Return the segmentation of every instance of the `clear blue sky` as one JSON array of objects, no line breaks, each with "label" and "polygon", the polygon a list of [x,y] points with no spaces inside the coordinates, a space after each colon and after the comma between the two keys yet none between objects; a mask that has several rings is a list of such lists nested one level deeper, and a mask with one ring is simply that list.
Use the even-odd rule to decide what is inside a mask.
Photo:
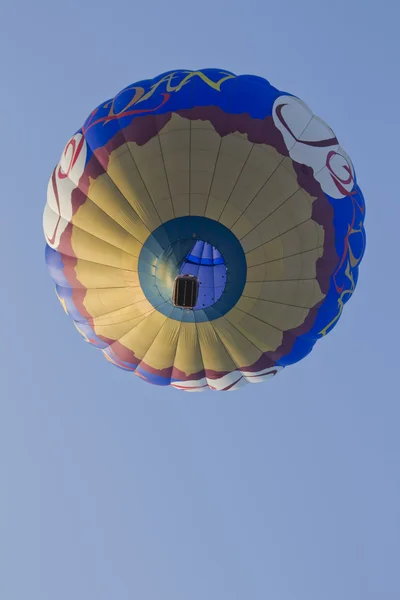
[{"label": "clear blue sky", "polygon": [[[398,387],[400,213],[398,156],[400,79],[399,8],[397,2],[294,0],[227,3],[221,0],[128,2],[25,0],[5,3],[0,10],[2,217],[1,251],[0,524],[0,596],[2,600],[394,600],[400,599],[400,395]],[[367,203],[367,251],[360,272],[359,286],[339,325],[303,363],[286,370],[273,381],[232,394],[186,394],[150,386],[108,364],[96,350],[85,344],[57,302],[45,265],[42,217],[48,177],[65,144],[92,108],[131,82],[174,68],[200,68],[212,66],[262,75],[279,88],[296,93],[333,127],[353,160]]]}]

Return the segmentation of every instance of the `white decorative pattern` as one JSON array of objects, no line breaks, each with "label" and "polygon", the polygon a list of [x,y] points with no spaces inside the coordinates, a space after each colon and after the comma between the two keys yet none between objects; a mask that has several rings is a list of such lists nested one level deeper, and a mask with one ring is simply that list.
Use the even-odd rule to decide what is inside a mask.
[{"label": "white decorative pattern", "polygon": [[43,227],[47,242],[52,248],[57,249],[59,245],[61,236],[72,218],[72,193],[76,188],[83,173],[86,161],[87,151],[87,147],[86,142],[82,134],[77,134],[68,141],[62,154],[60,161],[54,170],[48,184],[47,195],[47,201],[44,212],[43,219]]},{"label": "white decorative pattern", "polygon": [[340,145],[332,129],[323,121],[312,113],[308,106],[298,98],[291,96],[281,96],[275,102],[273,108],[273,117],[275,125],[281,133],[292,160],[310,167],[313,169],[315,179],[319,182],[323,191],[328,195],[336,199],[340,199],[350,195],[354,187],[354,169],[349,157]]},{"label": "white decorative pattern", "polygon": [[201,392],[210,389],[218,391],[234,391],[243,387],[248,383],[259,383],[271,378],[284,368],[280,366],[276,366],[256,372],[249,372],[236,370],[217,379],[203,378],[197,380],[175,381],[171,382],[171,385],[178,389],[191,392]]}]

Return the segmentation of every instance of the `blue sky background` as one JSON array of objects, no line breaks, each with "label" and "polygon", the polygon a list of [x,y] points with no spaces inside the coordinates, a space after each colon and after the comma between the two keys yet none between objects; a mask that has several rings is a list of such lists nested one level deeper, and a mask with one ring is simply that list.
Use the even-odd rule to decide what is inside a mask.
[{"label": "blue sky background", "polygon": [[[398,600],[400,596],[400,469],[398,362],[400,276],[399,253],[399,5],[395,2],[295,0],[226,3],[221,0],[131,2],[25,0],[7,3],[0,9],[2,226],[0,241],[1,294],[0,511],[0,597],[4,600]],[[213,66],[265,76],[277,87],[298,95],[332,126],[354,162],[367,204],[367,250],[360,272],[359,285],[337,328],[318,344],[311,356],[265,385],[248,387],[234,394],[185,394],[144,384],[138,378],[114,368],[81,338],[58,304],[44,262],[44,242],[41,223],[48,178],[68,138],[99,103],[133,81],[174,68],[199,68]]]}]

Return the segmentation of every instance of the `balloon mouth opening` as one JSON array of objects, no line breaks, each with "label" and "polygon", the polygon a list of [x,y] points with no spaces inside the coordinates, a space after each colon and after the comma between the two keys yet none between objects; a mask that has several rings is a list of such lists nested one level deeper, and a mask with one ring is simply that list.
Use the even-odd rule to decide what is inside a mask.
[{"label": "balloon mouth opening", "polygon": [[[179,280],[192,287],[195,300],[194,304],[189,307],[195,310],[201,310],[212,306],[220,299],[225,289],[227,274],[227,269],[224,258],[217,248],[208,242],[201,240],[192,241],[191,247],[179,265]],[[191,284],[185,282],[186,276],[191,277]]]},{"label": "balloon mouth opening", "polygon": [[[149,236],[142,249],[139,258],[139,281],[147,300],[160,312],[170,318],[184,322],[206,322],[219,318],[228,312],[238,301],[243,291],[246,280],[247,268],[245,256],[240,243],[231,231],[219,222],[204,217],[191,216],[177,218],[163,224]],[[181,279],[184,275],[192,278],[190,283]]]},{"label": "balloon mouth opening", "polygon": [[170,245],[159,258],[155,268],[157,287],[166,300],[170,299],[175,307],[197,311],[213,306],[221,297],[225,290],[227,279],[227,269],[224,257],[215,246],[202,240],[187,239],[178,241]]}]

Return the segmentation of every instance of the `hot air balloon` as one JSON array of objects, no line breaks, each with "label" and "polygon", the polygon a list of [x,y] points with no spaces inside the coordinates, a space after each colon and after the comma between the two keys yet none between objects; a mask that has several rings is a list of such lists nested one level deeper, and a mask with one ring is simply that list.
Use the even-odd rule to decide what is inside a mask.
[{"label": "hot air balloon", "polygon": [[317,341],[333,329],[354,291],[365,246],[364,220],[365,206],[353,166],[332,130],[297,97],[277,89],[261,76],[237,75],[217,68],[199,71],[177,70],[129,86],[93,110],[81,128],[69,140],[49,181],[43,224],[46,241],[46,261],[62,306],[86,341],[102,351],[107,360],[153,384],[170,385],[185,391],[235,390],[248,383],[262,382],[308,355]]}]

